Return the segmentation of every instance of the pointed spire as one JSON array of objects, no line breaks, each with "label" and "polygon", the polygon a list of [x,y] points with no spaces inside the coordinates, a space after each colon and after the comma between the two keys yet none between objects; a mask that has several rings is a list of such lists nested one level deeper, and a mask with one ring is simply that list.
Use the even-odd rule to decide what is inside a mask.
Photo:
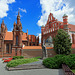
[{"label": "pointed spire", "polygon": [[28,34],[28,28],[27,30],[27,36]]},{"label": "pointed spire", "polygon": [[4,26],[4,20],[3,18],[2,23]]},{"label": "pointed spire", "polygon": [[20,12],[18,10],[17,20],[17,24],[20,24]]},{"label": "pointed spire", "polygon": [[18,16],[20,16],[20,10],[18,10]]},{"label": "pointed spire", "polygon": [[14,20],[14,25],[16,25],[16,22]]}]

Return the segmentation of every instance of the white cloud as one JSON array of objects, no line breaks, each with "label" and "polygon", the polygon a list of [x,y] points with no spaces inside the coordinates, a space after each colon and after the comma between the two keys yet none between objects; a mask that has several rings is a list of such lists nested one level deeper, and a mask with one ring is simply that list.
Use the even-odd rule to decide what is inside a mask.
[{"label": "white cloud", "polygon": [[37,33],[37,36],[39,36],[39,43],[41,43],[41,33]]},{"label": "white cloud", "polygon": [[48,17],[49,13],[50,15],[50,9],[52,14],[53,12],[54,17],[58,19],[60,21],[62,21],[62,16],[65,14],[69,15],[68,16],[69,21],[67,22],[74,24],[75,22],[75,17],[74,19],[75,15],[74,12],[73,14],[74,8],[69,6],[71,4],[68,2],[63,1],[65,0],[40,0],[40,2],[42,9],[42,14],[40,20],[39,19],[37,24],[40,26],[45,25],[47,21]]},{"label": "white cloud", "polygon": [[0,18],[2,18],[8,15],[7,11],[9,11],[9,4],[13,4],[11,3],[15,2],[15,0],[0,0]]},{"label": "white cloud", "polygon": [[27,13],[26,9],[19,8],[19,10],[20,10],[25,13]]}]

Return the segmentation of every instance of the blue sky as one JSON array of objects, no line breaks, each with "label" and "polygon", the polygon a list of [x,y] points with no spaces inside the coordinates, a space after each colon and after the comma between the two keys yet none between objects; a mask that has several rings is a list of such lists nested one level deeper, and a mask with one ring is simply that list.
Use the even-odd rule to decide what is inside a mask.
[{"label": "blue sky", "polygon": [[[23,32],[26,32],[28,28],[28,33],[31,34],[36,35],[41,32],[41,26],[40,28],[37,24],[38,20],[40,17],[39,17],[41,14],[41,10],[40,1],[38,0],[29,0],[31,1],[25,0],[16,0],[14,3],[10,4],[9,5],[9,11],[7,11],[7,15],[8,13],[7,17],[3,17],[1,20],[0,18],[0,22],[1,24],[3,18],[5,23],[7,25],[8,31],[11,31],[13,29],[13,25],[14,21],[18,21],[15,19],[17,18],[18,10],[20,10],[21,20],[22,25],[23,29]],[[23,12],[21,9],[25,10],[27,12]]]},{"label": "blue sky", "polygon": [[28,28],[28,32],[29,34],[38,36],[39,35],[40,40],[41,38],[41,26],[46,24],[48,18],[48,14],[49,16],[50,12],[53,13],[54,17],[60,21],[63,21],[62,16],[65,14],[69,15],[68,16],[68,22],[75,25],[75,3],[74,5],[75,1],[75,0],[66,0],[68,1],[64,0],[0,0],[0,25],[2,21],[3,18],[6,26],[7,24],[8,31],[12,31],[13,29],[13,25],[14,21],[18,21],[15,19],[17,18],[18,10],[20,10],[21,20],[22,25],[23,29],[23,32],[26,32]]}]

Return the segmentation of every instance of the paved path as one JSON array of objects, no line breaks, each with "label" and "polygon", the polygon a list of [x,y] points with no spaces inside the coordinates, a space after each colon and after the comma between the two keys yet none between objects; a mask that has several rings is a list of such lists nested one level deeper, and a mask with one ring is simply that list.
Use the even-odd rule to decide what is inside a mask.
[{"label": "paved path", "polygon": [[6,63],[2,63],[2,60],[0,58],[0,75],[64,75],[63,72],[63,70],[61,69],[40,69],[28,70],[24,70],[12,71],[7,71],[5,68]]}]

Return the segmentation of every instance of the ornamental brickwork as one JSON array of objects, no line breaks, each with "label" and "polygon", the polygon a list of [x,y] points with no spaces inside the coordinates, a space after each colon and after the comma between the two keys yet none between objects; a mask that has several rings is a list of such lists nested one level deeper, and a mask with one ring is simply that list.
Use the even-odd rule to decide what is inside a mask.
[{"label": "ornamental brickwork", "polygon": [[[65,13],[62,18],[63,18],[63,22],[59,21],[54,17],[52,13],[50,13],[50,16],[49,14],[47,22],[45,26],[43,25],[41,28],[41,35],[42,33],[41,38],[41,46],[43,43],[43,41],[44,39],[46,44],[47,42],[49,45],[52,44],[50,41],[48,43],[48,39],[50,36],[53,40],[53,36],[54,38],[55,36],[56,35],[58,30],[61,29],[65,30],[67,33],[68,31],[68,33],[70,36],[72,44],[74,44],[75,46],[75,25],[69,24],[68,21],[68,17]],[[53,45],[51,45],[51,46],[52,46]]]},{"label": "ornamental brickwork", "polygon": [[27,33],[24,33],[22,30],[22,25],[20,19],[20,14],[18,11],[17,20],[17,24],[15,21],[13,27],[14,27],[12,32],[8,32],[7,29],[6,24],[5,26],[4,19],[2,22],[0,28],[0,57],[6,57],[6,56],[8,57],[11,56],[9,57],[14,56],[21,56],[22,55],[22,51],[25,46],[39,46],[39,36],[37,37],[34,35],[30,35],[29,36],[28,31],[27,29]]}]

